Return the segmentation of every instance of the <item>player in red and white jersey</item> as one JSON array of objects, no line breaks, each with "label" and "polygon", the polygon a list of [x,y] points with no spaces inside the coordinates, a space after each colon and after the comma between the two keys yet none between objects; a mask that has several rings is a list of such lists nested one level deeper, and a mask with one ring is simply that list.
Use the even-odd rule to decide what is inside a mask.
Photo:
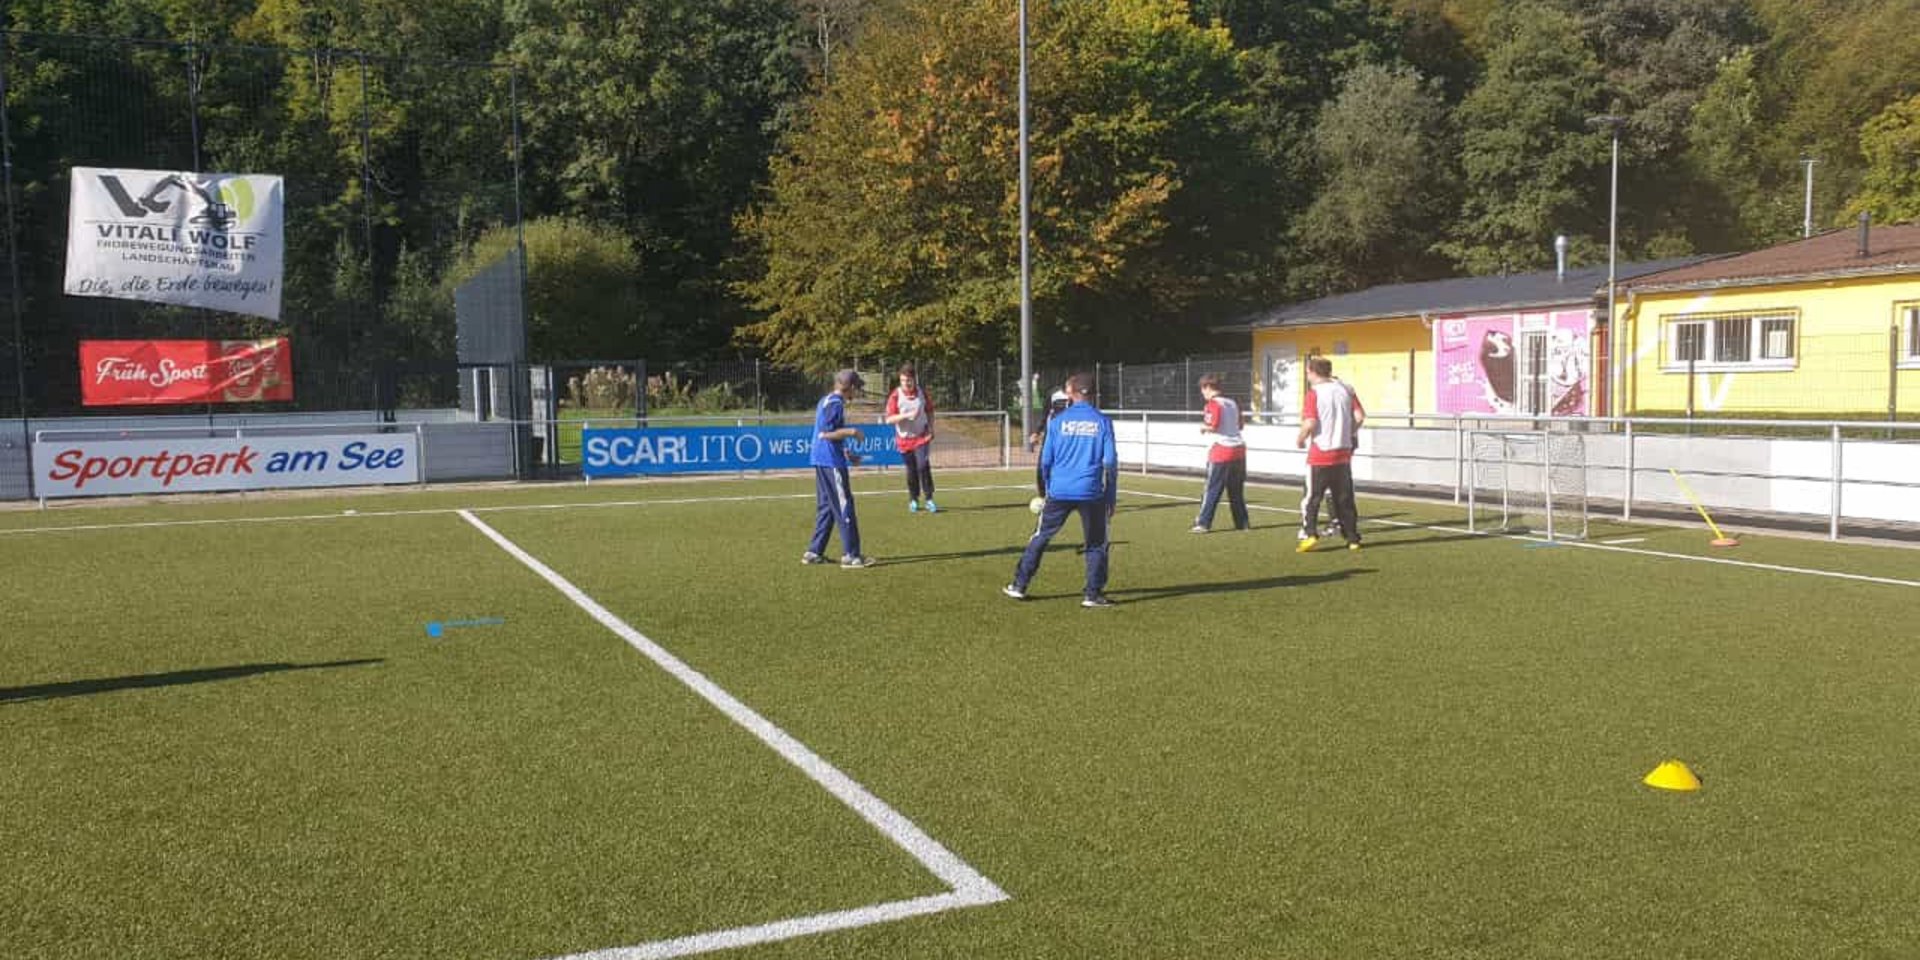
[{"label": "player in red and white jersey", "polygon": [[1210,531],[1216,509],[1223,493],[1227,496],[1236,531],[1249,528],[1248,510],[1245,502],[1246,446],[1241,434],[1245,418],[1237,402],[1221,393],[1219,376],[1208,373],[1200,379],[1199,388],[1206,401],[1201,432],[1214,438],[1209,450],[1205,492],[1199,513],[1190,532],[1205,533]]},{"label": "player in red and white jersey", "polygon": [[934,499],[934,483],[930,462],[934,409],[932,401],[918,385],[915,367],[909,362],[898,369],[898,387],[890,392],[886,404],[884,422],[894,426],[896,446],[902,457],[910,496],[909,512],[919,512],[923,507],[931,514],[939,511]]},{"label": "player in red and white jersey", "polygon": [[1332,377],[1332,363],[1327,357],[1315,356],[1307,362],[1307,378],[1311,388],[1297,442],[1306,451],[1310,474],[1308,499],[1302,511],[1303,525],[1296,552],[1309,552],[1318,542],[1317,532],[1312,528],[1323,499],[1330,496],[1338,526],[1351,551],[1361,549],[1351,467],[1352,454],[1358,443],[1358,430],[1365,420],[1365,410],[1353,389]]}]

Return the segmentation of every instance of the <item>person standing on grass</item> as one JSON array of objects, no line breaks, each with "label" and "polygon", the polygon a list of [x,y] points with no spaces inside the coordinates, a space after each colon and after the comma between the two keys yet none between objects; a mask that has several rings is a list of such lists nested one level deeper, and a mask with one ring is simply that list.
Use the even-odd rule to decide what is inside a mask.
[{"label": "person standing on grass", "polygon": [[1296,551],[1303,553],[1312,550],[1319,540],[1314,526],[1323,498],[1331,497],[1335,518],[1350,550],[1360,550],[1361,544],[1351,468],[1352,454],[1357,445],[1357,431],[1365,420],[1365,412],[1355,392],[1347,385],[1333,378],[1331,360],[1316,355],[1307,362],[1307,378],[1311,388],[1296,444],[1306,449],[1310,475],[1308,499],[1302,513],[1302,528]]},{"label": "person standing on grass", "polygon": [[1114,604],[1103,592],[1108,578],[1108,524],[1116,505],[1118,465],[1114,428],[1110,420],[1089,402],[1091,377],[1081,372],[1069,377],[1065,389],[1071,405],[1049,420],[1040,455],[1040,472],[1047,493],[1040,520],[1017,565],[1012,582],[1002,588],[1005,595],[1017,600],[1026,600],[1028,585],[1037,572],[1045,549],[1073,512],[1080,515],[1084,538],[1085,574],[1082,607],[1103,608]]},{"label": "person standing on grass", "polygon": [[[1320,538],[1330,536],[1338,529],[1334,518],[1330,515],[1324,525],[1320,523],[1318,511],[1309,516],[1306,509],[1311,497],[1311,484],[1303,487],[1300,507],[1303,518],[1298,538],[1303,541],[1309,538],[1309,531],[1318,529]],[[1359,433],[1356,429],[1349,449],[1350,453],[1357,453],[1360,443]],[[1337,377],[1330,376],[1329,379],[1353,394],[1353,388]],[[1364,410],[1360,409],[1356,394],[1355,407],[1359,410],[1358,419],[1364,421]],[[1327,502],[1327,510],[1331,513],[1333,503]],[[1311,400],[1311,383],[1309,383],[1308,399]],[[1315,355],[1308,360],[1309,365],[1319,355]],[[1331,369],[1331,361],[1327,360],[1328,368]]]},{"label": "person standing on grass", "polygon": [[1190,532],[1205,533],[1210,531],[1216,509],[1223,493],[1227,496],[1236,531],[1249,528],[1248,510],[1245,502],[1246,448],[1241,432],[1245,419],[1238,403],[1221,393],[1219,376],[1207,373],[1199,381],[1199,389],[1206,401],[1201,432],[1214,438],[1209,450],[1205,492],[1198,516]]},{"label": "person standing on grass", "polygon": [[836,376],[833,390],[824,396],[817,405],[810,455],[816,478],[816,526],[811,542],[802,557],[802,564],[823,564],[828,562],[824,555],[831,532],[837,525],[844,551],[840,564],[845,570],[870,567],[874,562],[862,553],[856,513],[849,478],[849,464],[858,464],[858,455],[846,452],[845,440],[859,436],[859,429],[847,425],[845,406],[865,385],[857,371],[843,368]]},{"label": "person standing on grass", "polygon": [[914,364],[906,363],[898,369],[898,386],[888,396],[884,421],[894,426],[896,446],[902,457],[910,498],[908,512],[921,511],[923,492],[925,511],[937,514],[938,508],[934,500],[934,484],[930,461],[930,443],[933,438],[933,403],[919,387]]}]

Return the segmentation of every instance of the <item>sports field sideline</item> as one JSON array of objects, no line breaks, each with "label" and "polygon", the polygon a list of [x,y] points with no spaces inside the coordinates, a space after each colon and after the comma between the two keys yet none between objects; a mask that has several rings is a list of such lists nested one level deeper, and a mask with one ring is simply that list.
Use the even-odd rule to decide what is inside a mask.
[{"label": "sports field sideline", "polygon": [[[1108,610],[1081,610],[1076,528],[1061,535],[1023,604],[999,595],[1032,524],[1023,472],[942,473],[939,515],[907,515],[896,475],[855,479],[871,570],[804,567],[797,562],[813,517],[811,478],[466,489],[0,512],[0,738],[10,762],[0,785],[0,940],[18,957],[644,957],[730,949],[739,957],[1904,957],[1920,946],[1920,870],[1914,870],[1920,663],[1910,625],[1920,561],[1910,550],[1756,536],[1728,553],[1691,528],[1597,524],[1586,546],[1467,534],[1456,506],[1363,498],[1367,549],[1292,553],[1297,488],[1254,488],[1254,531],[1191,535],[1196,481],[1123,476]],[[1668,757],[1686,760],[1706,783],[1692,795],[1649,790],[1638,779]]]}]

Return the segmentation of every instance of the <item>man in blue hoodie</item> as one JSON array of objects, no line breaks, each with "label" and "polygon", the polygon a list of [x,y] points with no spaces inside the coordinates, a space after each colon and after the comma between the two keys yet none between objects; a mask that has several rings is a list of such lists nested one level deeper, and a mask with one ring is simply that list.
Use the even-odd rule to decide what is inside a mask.
[{"label": "man in blue hoodie", "polygon": [[849,464],[858,464],[858,455],[845,450],[845,441],[859,437],[860,429],[847,424],[845,404],[859,393],[864,385],[863,378],[853,369],[843,369],[836,376],[833,391],[825,395],[817,405],[810,459],[816,474],[816,526],[808,547],[801,557],[802,564],[828,564],[825,554],[831,532],[837,525],[844,550],[840,565],[844,569],[863,569],[875,563],[862,552],[857,518],[849,479]]},{"label": "man in blue hoodie", "polygon": [[1086,572],[1082,607],[1102,608],[1114,605],[1104,592],[1108,574],[1108,523],[1116,504],[1118,465],[1113,424],[1089,402],[1090,376],[1081,372],[1068,378],[1065,389],[1071,405],[1049,420],[1039,462],[1046,492],[1045,505],[1037,528],[1029,541],[1016,568],[1013,581],[1002,592],[1018,601],[1026,599],[1026,588],[1038,570],[1044,550],[1072,513],[1079,512],[1084,536]]}]

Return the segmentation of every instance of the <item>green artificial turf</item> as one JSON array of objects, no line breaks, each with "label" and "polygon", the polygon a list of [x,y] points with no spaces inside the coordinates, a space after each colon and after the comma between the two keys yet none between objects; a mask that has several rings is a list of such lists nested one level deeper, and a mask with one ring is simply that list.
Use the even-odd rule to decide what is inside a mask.
[{"label": "green artificial turf", "polygon": [[[876,830],[452,513],[463,507],[845,772],[1008,892],[1008,902],[746,948],[729,956],[789,958],[1900,957],[1918,945],[1920,697],[1911,616],[1918,588],[1648,555],[1649,551],[1920,581],[1920,553],[1765,536],[1716,552],[1697,529],[1596,522],[1593,539],[1646,538],[1616,551],[1467,535],[1454,506],[1366,499],[1367,549],[1292,553],[1297,489],[1254,488],[1256,530],[1191,535],[1197,481],[1129,476],[1114,530],[1110,610],[1081,609],[1077,526],[1062,534],[1023,603],[999,595],[1032,525],[1024,472],[942,473],[939,515],[909,515],[897,473],[856,480],[871,570],[798,564],[812,521],[812,478],[409,491],[361,497],[250,498],[0,513],[0,831],[0,938],[16,957],[551,957],[925,896],[945,887]],[[1638,779],[1667,758],[1686,760],[1706,785],[1693,795],[1651,790]],[[429,640],[426,621],[504,617]]]}]

